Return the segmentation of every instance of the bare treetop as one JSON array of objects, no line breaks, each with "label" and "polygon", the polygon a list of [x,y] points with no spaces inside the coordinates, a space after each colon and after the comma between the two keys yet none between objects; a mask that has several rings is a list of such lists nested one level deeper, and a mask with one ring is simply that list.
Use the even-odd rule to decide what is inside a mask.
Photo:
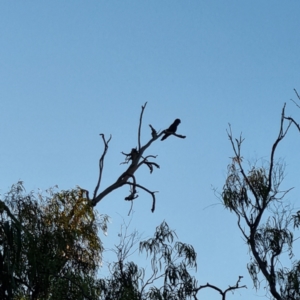
[{"label": "bare treetop", "polygon": [[90,194],[85,190],[87,197],[91,202],[94,207],[106,196],[113,191],[125,185],[129,185],[130,189],[130,194],[124,200],[131,201],[138,198],[137,189],[142,189],[151,195],[152,199],[152,206],[151,211],[154,212],[156,199],[155,196],[156,191],[151,191],[147,188],[137,182],[135,175],[135,173],[142,165],[146,165],[149,169],[151,174],[155,168],[159,168],[160,166],[151,160],[156,159],[156,155],[150,155],[144,156],[144,152],[149,148],[151,144],[162,136],[163,136],[162,141],[163,140],[172,135],[179,138],[183,138],[187,137],[176,133],[177,127],[180,122],[177,118],[169,128],[159,132],[150,124],[149,124],[151,131],[151,137],[145,145],[142,145],[141,141],[142,129],[142,121],[145,108],[146,108],[147,102],[141,107],[141,111],[139,121],[137,143],[137,147],[133,147],[129,153],[123,152],[122,153],[125,157],[125,161],[121,164],[129,164],[126,170],[119,176],[115,182],[103,190],[102,192],[98,193],[100,188],[104,166],[104,161],[108,148],[109,142],[111,141],[112,135],[107,140],[104,134],[100,134],[104,144],[104,149],[99,161],[99,174],[97,183],[91,200],[88,196]]}]

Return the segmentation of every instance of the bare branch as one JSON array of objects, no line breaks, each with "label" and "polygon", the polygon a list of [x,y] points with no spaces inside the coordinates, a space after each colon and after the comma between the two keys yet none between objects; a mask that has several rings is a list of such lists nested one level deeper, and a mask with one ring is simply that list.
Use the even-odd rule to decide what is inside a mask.
[{"label": "bare branch", "polygon": [[122,154],[126,156],[125,161],[119,164],[128,164],[130,160],[132,161],[136,159],[138,155],[138,152],[136,148],[132,148],[131,152],[127,154],[128,153],[121,152]]},{"label": "bare branch", "polygon": [[271,190],[272,186],[272,175],[274,163],[274,156],[276,148],[279,143],[285,136],[289,129],[291,125],[291,120],[289,123],[285,131],[284,131],[283,127],[285,116],[285,108],[286,104],[284,104],[282,111],[280,126],[280,128],[278,136],[275,142],[272,147],[270,161],[270,165],[268,178],[269,180],[267,193],[268,195]]},{"label": "bare branch", "polygon": [[293,99],[290,99],[299,109],[300,107]]},{"label": "bare branch", "polygon": [[154,172],[153,171],[153,166],[157,167],[155,168],[160,168],[160,167],[157,163],[153,162],[149,162],[148,159],[148,158],[152,157],[150,158],[154,158],[158,157],[153,155],[149,155],[147,156],[139,163],[138,168],[143,164],[146,164],[150,170],[150,173]]},{"label": "bare branch", "polygon": [[[300,96],[295,88],[294,91],[295,92],[298,99],[300,100]],[[291,98],[292,103],[293,101],[295,105],[299,108],[300,108],[300,106],[292,99]]]},{"label": "bare branch", "polygon": [[205,285],[201,285],[197,288],[194,290],[197,292],[202,289],[205,288],[210,288],[215,290],[219,292],[222,296],[222,300],[225,300],[226,298],[226,293],[230,291],[232,291],[243,288],[247,288],[247,286],[245,285],[240,286],[240,282],[243,277],[244,276],[239,276],[239,277],[235,285],[233,286],[229,286],[226,290],[222,291],[223,290],[214,285],[208,283]]},{"label": "bare branch", "polygon": [[246,241],[250,240],[248,239],[250,238],[246,235],[245,231],[241,226],[241,218],[240,214],[237,213],[236,216],[237,214],[238,219],[237,223],[239,228],[243,235]]},{"label": "bare branch", "polygon": [[290,122],[294,123],[294,124],[300,132],[300,125],[291,117],[285,117],[285,119],[290,121]]},{"label": "bare branch", "polygon": [[110,138],[106,141],[104,134],[98,134],[102,137],[104,145],[104,149],[101,157],[99,161],[99,175],[97,184],[94,191],[93,198],[94,199],[95,199],[99,188],[101,183],[102,176],[104,164],[104,159],[108,149],[108,145],[112,137],[112,135],[110,135]]},{"label": "bare branch", "polygon": [[298,90],[294,89],[295,92],[299,100],[300,100],[300,96],[297,91]]},{"label": "bare branch", "polygon": [[247,288],[247,286],[245,285],[240,286],[240,284],[239,286],[241,280],[243,277],[244,276],[239,276],[238,280],[237,281],[235,286],[229,286],[224,292],[224,300],[225,300],[225,296],[228,291],[230,291],[242,288]]},{"label": "bare branch", "polygon": [[152,205],[151,212],[154,212],[155,210],[155,201],[156,203],[155,193],[158,191],[155,191],[153,192],[141,185],[134,183],[130,182],[126,182],[126,184],[136,187],[140,188],[149,193],[150,194],[151,194],[153,201]]},{"label": "bare branch", "polygon": [[141,114],[140,115],[139,125],[138,134],[138,149],[140,152],[141,146],[141,133],[142,119],[145,108],[146,108],[147,102],[142,106]]},{"label": "bare branch", "polygon": [[[99,194],[97,195],[101,180],[103,165],[104,156],[106,155],[107,145],[110,139],[106,142],[103,135],[102,136],[105,145],[105,149],[99,163],[100,171],[99,179],[94,194],[94,196],[91,202],[91,205],[95,206],[107,195],[116,189],[120,188],[125,184],[127,184],[142,188],[153,196],[153,201],[152,212],[154,212],[155,206],[155,200],[154,193],[142,186],[139,186],[136,182],[132,183],[128,182],[129,177],[135,179],[134,175],[140,166],[144,164],[150,169],[150,173],[153,173],[154,167],[159,168],[158,164],[154,162],[150,162],[146,159],[150,157],[155,158],[157,156],[149,155],[144,159],[143,154],[148,147],[155,141],[161,137],[166,132],[157,133],[155,129],[150,124],[152,138],[143,146],[141,144],[141,130],[143,114],[147,104],[147,101],[142,107],[140,115],[138,134],[138,148],[132,148],[131,153],[126,153],[122,152],[122,154],[126,156],[125,160],[126,161],[120,164],[126,164],[130,163],[126,171],[121,174],[115,182]],[[132,198],[136,191],[133,189],[132,193],[127,197],[126,196],[127,200],[132,200],[137,197]],[[180,138],[185,138],[185,136],[173,133],[172,134]]]},{"label": "bare branch", "polygon": [[129,196],[125,197],[125,200],[130,201],[131,201],[137,198],[139,196],[135,194],[137,193],[136,189],[136,180],[134,175],[128,174],[128,176],[132,177],[133,181],[131,188],[131,192]]},{"label": "bare branch", "polygon": [[[299,123],[298,123],[291,117],[284,117],[284,119],[288,120],[293,123],[294,123],[294,124],[300,132],[300,127]],[[300,96],[295,88],[294,90],[298,99],[300,100]],[[295,105],[299,108],[300,108],[300,104],[299,106],[293,99],[291,99],[292,103],[293,101]]]}]

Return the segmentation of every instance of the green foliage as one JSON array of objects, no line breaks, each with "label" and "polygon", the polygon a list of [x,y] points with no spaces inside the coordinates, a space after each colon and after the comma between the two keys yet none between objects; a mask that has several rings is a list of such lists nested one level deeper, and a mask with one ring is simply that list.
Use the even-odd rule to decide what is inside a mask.
[{"label": "green foliage", "polygon": [[[151,261],[152,272],[149,276],[149,279],[145,280],[146,273],[145,269],[139,267],[133,262],[127,261],[129,254],[129,249],[126,245],[134,246],[137,236],[136,234],[122,236],[122,240],[116,252],[117,256],[117,260],[111,267],[112,272],[111,277],[101,280],[101,299],[112,300],[138,299],[142,300],[151,299],[155,300],[164,299],[192,299],[197,293],[197,281],[190,275],[189,270],[196,269],[196,254],[194,248],[190,245],[179,242],[173,242],[176,236],[175,232],[171,230],[165,221],[157,227],[153,238],[140,242],[139,248],[141,253],[145,252]],[[162,287],[156,288],[152,283],[162,281]]]},{"label": "green foliage", "polygon": [[[165,300],[197,299],[198,292],[203,288],[212,288],[220,293],[225,300],[226,292],[245,287],[239,285],[240,277],[236,284],[223,291],[215,286],[209,284],[198,286],[197,281],[189,272],[197,269],[196,252],[192,246],[178,241],[175,231],[171,230],[166,222],[157,227],[153,237],[140,243],[140,237],[136,231],[127,235],[127,226],[125,233],[120,232],[120,243],[114,250],[118,259],[110,265],[111,274],[108,278],[97,279],[97,271],[102,261],[103,247],[98,234],[98,228],[107,232],[107,216],[97,216],[85,195],[85,191],[79,188],[74,190],[55,192],[51,189],[46,191],[45,195],[32,193],[26,194],[21,182],[13,186],[0,202],[0,299],[7,300],[35,300],[39,299],[48,300],[72,299],[81,300]],[[138,242],[140,254],[144,254],[150,260],[151,270],[142,268],[128,258],[137,249],[133,249]]]},{"label": "green foliage", "polygon": [[4,201],[1,201],[0,230],[1,235],[0,246],[0,268],[1,272],[0,299],[97,299],[98,292],[97,283],[93,279],[100,263],[103,247],[98,235],[98,223],[102,224],[102,229],[106,230],[107,216],[97,217],[92,208],[82,194],[80,189],[55,193],[51,190],[47,191],[47,196],[30,194],[26,194],[21,182],[18,182],[5,196]]},{"label": "green foliage", "polygon": [[[48,300],[72,299],[81,300],[165,300],[197,299],[197,293],[203,288],[212,288],[220,293],[225,300],[226,292],[245,287],[239,285],[240,278],[237,283],[223,291],[215,286],[208,284],[198,287],[197,280],[189,273],[197,268],[196,260],[197,256],[194,248],[190,245],[177,241],[176,233],[170,229],[166,221],[157,227],[153,237],[140,243],[140,237],[136,231],[127,235],[127,226],[125,233],[120,232],[120,243],[114,250],[118,259],[110,265],[111,274],[108,278],[97,279],[97,271],[102,261],[103,247],[98,234],[98,228],[107,232],[107,216],[96,216],[88,199],[84,197],[86,192],[79,188],[74,190],[55,192],[51,189],[46,191],[45,195],[32,193],[26,194],[21,182],[13,186],[0,202],[0,299],[7,300],[35,300],[39,299]],[[145,254],[150,261],[151,269],[139,267],[136,263],[128,259],[135,250],[133,246],[139,243],[140,254]]]},{"label": "green foliage", "polygon": [[[276,163],[274,161],[275,150],[279,143],[285,136],[290,125],[284,131],[284,108],[283,110],[280,129],[278,137],[272,147],[270,161],[261,166],[254,165],[247,171],[243,165],[243,160],[240,152],[243,138],[233,139],[231,129],[228,135],[233,148],[234,156],[228,167],[228,175],[221,195],[224,206],[230,211],[235,213],[237,217],[237,224],[249,248],[250,258],[250,262],[247,267],[256,289],[258,289],[261,282],[261,275],[265,278],[266,286],[270,294],[274,299],[281,300],[300,300],[300,292],[299,288],[300,282],[300,262],[293,259],[294,229],[299,227],[300,221],[300,213],[292,214],[292,209],[290,205],[282,200],[289,190],[285,191],[280,190],[280,185],[284,177],[284,164],[280,161]],[[282,266],[280,259],[287,256],[287,254],[293,265],[292,270]]]}]

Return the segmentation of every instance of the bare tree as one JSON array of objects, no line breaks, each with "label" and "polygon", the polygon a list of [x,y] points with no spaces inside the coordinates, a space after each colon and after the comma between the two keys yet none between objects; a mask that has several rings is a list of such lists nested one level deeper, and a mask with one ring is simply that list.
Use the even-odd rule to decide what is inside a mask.
[{"label": "bare tree", "polygon": [[[118,177],[116,181],[99,193],[103,171],[104,166],[104,162],[105,156],[107,152],[109,143],[112,137],[111,135],[107,140],[104,135],[105,134],[100,134],[103,140],[104,145],[104,149],[102,154],[99,160],[99,175],[97,183],[93,194],[93,198],[90,200],[92,205],[95,206],[106,196],[113,191],[125,185],[130,186],[130,194],[124,199],[128,201],[132,201],[138,197],[137,193],[137,189],[141,189],[145,191],[151,195],[152,199],[152,206],[151,211],[154,212],[155,208],[155,202],[156,200],[155,195],[156,191],[151,191],[144,186],[138,183],[135,176],[135,172],[143,165],[146,165],[149,169],[151,174],[155,168],[159,168],[158,164],[151,160],[157,157],[154,155],[150,155],[144,156],[145,151],[150,147],[153,142],[159,139],[163,134],[167,133],[175,136],[179,138],[185,138],[184,135],[177,134],[174,132],[170,132],[166,129],[161,132],[157,132],[152,125],[149,125],[151,129],[151,138],[146,144],[142,146],[141,142],[141,138],[142,124],[143,114],[147,104],[147,101],[142,107],[140,115],[138,130],[138,137],[137,142],[138,146],[134,148],[128,153],[121,152],[125,157],[124,163],[129,165],[127,169]],[[88,192],[84,190],[86,193],[88,199]]]}]

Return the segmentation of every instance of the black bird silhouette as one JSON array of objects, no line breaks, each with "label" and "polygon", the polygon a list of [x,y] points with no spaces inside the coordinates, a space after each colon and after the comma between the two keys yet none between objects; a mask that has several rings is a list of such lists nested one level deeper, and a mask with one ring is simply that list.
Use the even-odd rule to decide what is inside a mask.
[{"label": "black bird silhouette", "polygon": [[174,124],[171,124],[169,128],[165,130],[166,132],[163,136],[161,140],[163,141],[164,140],[168,137],[173,133],[175,133],[177,129],[177,127],[181,122],[181,120],[180,119],[176,119],[173,123]]}]

